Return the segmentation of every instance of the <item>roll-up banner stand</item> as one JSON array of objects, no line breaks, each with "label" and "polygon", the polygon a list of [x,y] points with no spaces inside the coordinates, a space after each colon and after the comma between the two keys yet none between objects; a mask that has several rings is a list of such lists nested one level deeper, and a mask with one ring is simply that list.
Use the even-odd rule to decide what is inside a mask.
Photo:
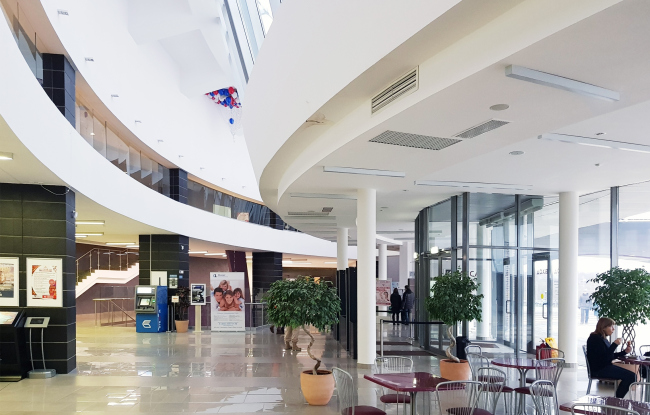
[{"label": "roll-up banner stand", "polygon": [[244,272],[210,272],[210,279],[211,330],[219,332],[234,332],[245,331],[245,300],[244,296],[245,276]]}]

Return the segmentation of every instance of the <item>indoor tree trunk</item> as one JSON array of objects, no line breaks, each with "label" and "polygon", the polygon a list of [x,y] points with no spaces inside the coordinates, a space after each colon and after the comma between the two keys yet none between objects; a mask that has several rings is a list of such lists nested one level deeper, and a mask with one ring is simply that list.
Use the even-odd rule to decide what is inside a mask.
[{"label": "indoor tree trunk", "polygon": [[632,352],[636,351],[635,344],[635,334],[634,325],[623,325],[623,329],[621,334],[623,342],[622,346],[622,350],[625,350],[627,346],[627,341],[631,341]]},{"label": "indoor tree trunk", "polygon": [[456,343],[455,338],[453,335],[453,325],[449,325],[447,329],[447,334],[450,340],[450,344],[446,350],[446,354],[449,359],[452,360],[457,363],[460,363],[460,361],[457,357],[452,354],[452,348],[456,346]]},{"label": "indoor tree trunk", "polygon": [[317,371],[321,364],[321,360],[315,357],[311,352],[311,348],[315,340],[313,336],[311,334],[307,329],[305,325],[301,326],[305,332],[310,338],[311,339],[309,344],[307,348],[307,352],[310,357],[311,358],[317,362],[312,371],[313,375],[317,375],[318,373]]}]

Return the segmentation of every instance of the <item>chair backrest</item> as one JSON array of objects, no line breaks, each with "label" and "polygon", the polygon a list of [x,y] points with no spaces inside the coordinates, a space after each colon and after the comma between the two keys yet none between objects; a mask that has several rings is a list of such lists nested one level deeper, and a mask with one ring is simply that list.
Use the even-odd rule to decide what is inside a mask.
[{"label": "chair backrest", "polygon": [[384,357],[377,357],[375,360],[375,367],[376,373],[407,373],[413,371],[413,362],[412,358],[399,356],[388,356]]},{"label": "chair backrest", "polygon": [[451,408],[453,408],[453,415],[472,415],[477,406],[479,396],[483,383],[475,381],[450,381],[439,383],[436,388],[436,394],[438,401],[441,414],[445,414]]},{"label": "chair backrest", "polygon": [[[358,405],[358,395],[354,385],[352,376],[347,372],[339,368],[335,368],[332,369],[336,387],[339,406],[339,412],[341,412],[348,408],[352,408]],[[353,408],[349,414],[354,415],[354,409]]]},{"label": "chair backrest", "polygon": [[644,353],[650,352],[650,345],[643,345],[639,347],[639,355],[643,356],[646,354]]},{"label": "chair backrest", "polygon": [[478,399],[477,408],[483,409],[492,414],[495,414],[499,398],[505,385],[506,377],[506,373],[498,369],[490,367],[482,367],[477,370],[477,378],[482,380],[482,385]]},{"label": "chair backrest", "polygon": [[536,357],[538,360],[555,357],[558,358],[565,358],[565,353],[561,350],[556,348],[552,348],[548,347],[549,348],[541,348],[537,349],[536,353]]},{"label": "chair backrest", "polygon": [[559,410],[555,385],[549,380],[537,380],[530,386],[531,395],[536,411],[536,415],[559,415]]},{"label": "chair backrest", "polygon": [[635,382],[630,385],[629,393],[624,397],[627,399],[639,402],[650,402],[649,397],[650,399],[650,382]]},{"label": "chair backrest", "polygon": [[482,355],[482,350],[481,346],[472,344],[469,345],[465,347],[465,352],[466,354],[473,353],[477,354]]},{"label": "chair backrest", "polygon": [[542,359],[538,361],[539,363],[536,368],[536,375],[538,380],[547,380],[551,381],[556,386],[564,367],[565,360],[561,358],[548,358],[546,359]]},{"label": "chair backrest", "polygon": [[478,381],[478,369],[485,367],[490,367],[489,359],[480,354],[472,353],[467,353],[467,358],[470,368],[472,376],[472,380]]},{"label": "chair backrest", "polygon": [[582,348],[584,355],[586,363],[588,378],[591,378],[591,374],[589,362],[587,355],[587,349],[586,345],[583,345]]},{"label": "chair backrest", "polygon": [[576,414],[599,415],[639,415],[639,413],[633,410],[619,407],[604,405],[591,404],[585,403],[577,403],[572,405],[571,410],[572,414]]}]

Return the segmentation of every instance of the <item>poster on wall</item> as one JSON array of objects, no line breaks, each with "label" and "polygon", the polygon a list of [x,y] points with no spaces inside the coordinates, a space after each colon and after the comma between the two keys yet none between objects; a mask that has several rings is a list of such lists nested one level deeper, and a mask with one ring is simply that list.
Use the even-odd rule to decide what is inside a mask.
[{"label": "poster on wall", "polygon": [[27,258],[26,262],[27,266],[27,307],[62,307],[62,259]]},{"label": "poster on wall", "polygon": [[191,305],[206,305],[206,300],[205,295],[206,285],[204,284],[191,284]]},{"label": "poster on wall", "polygon": [[19,306],[19,258],[0,258],[0,306]]},{"label": "poster on wall", "polygon": [[376,280],[376,306],[390,306],[390,297],[392,282],[391,280]]},{"label": "poster on wall", "polygon": [[211,330],[220,332],[233,331],[245,331],[245,300],[244,296],[245,276],[243,272],[210,272],[210,278]]}]

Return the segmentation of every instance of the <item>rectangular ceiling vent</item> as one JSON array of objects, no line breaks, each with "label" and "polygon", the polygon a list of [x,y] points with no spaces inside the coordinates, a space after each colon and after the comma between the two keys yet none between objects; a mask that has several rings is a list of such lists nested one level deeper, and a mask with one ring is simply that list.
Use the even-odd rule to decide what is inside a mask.
[{"label": "rectangular ceiling vent", "polygon": [[315,217],[324,216],[328,216],[330,212],[318,212],[310,211],[308,212],[288,212],[288,216],[308,216]]},{"label": "rectangular ceiling vent", "polygon": [[486,133],[502,126],[511,123],[507,121],[499,120],[492,119],[463,131],[453,136],[464,139],[468,139],[473,138]]},{"label": "rectangular ceiling vent", "polygon": [[386,88],[381,92],[372,98],[371,103],[371,114],[374,114],[392,102],[399,98],[415,91],[418,89],[418,67],[414,69]]},{"label": "rectangular ceiling vent", "polygon": [[415,148],[433,150],[440,150],[462,141],[462,140],[446,138],[405,133],[387,130],[369,141],[371,142],[394,145]]},{"label": "rectangular ceiling vent", "polygon": [[328,213],[332,212],[333,208],[334,207],[323,207],[322,209],[322,213]]}]

